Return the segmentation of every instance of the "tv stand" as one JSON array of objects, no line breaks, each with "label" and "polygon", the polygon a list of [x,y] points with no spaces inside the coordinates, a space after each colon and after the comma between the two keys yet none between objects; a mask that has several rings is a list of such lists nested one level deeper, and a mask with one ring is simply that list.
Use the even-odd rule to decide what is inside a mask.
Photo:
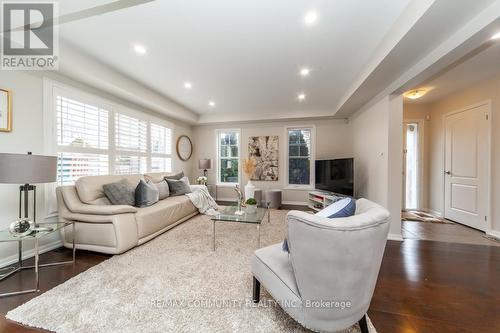
[{"label": "tv stand", "polygon": [[329,192],[325,191],[321,191],[315,190],[317,191],[312,191],[308,192],[308,207],[317,212],[328,206],[338,200],[344,196]]}]

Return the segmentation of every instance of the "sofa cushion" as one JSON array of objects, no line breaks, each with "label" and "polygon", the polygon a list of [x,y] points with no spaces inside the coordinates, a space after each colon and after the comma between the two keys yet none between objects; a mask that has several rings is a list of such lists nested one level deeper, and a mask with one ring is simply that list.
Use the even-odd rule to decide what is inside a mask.
[{"label": "sofa cushion", "polygon": [[145,181],[141,179],[139,183],[135,189],[135,207],[145,207],[153,205],[159,201],[159,191],[157,187],[153,184]]},{"label": "sofa cushion", "polygon": [[177,196],[175,197],[170,197],[160,201],[154,205],[147,207],[139,208],[135,216],[137,223],[139,239],[152,234],[168,226],[197,211],[196,207],[191,202],[187,196]]},{"label": "sofa cushion", "polygon": [[135,188],[139,182],[143,175],[137,174],[132,175],[115,175],[93,176],[87,176],[79,178],[75,183],[76,190],[81,201],[88,204],[105,204],[107,201],[109,205],[109,203],[104,193],[103,186],[105,184],[107,184],[120,181],[121,179],[125,179]]},{"label": "sofa cushion", "polygon": [[144,179],[148,181],[150,181],[154,183],[158,183],[162,181],[166,178],[175,177],[177,177],[178,173],[170,172],[158,172],[154,173],[145,173],[144,175]]},{"label": "sofa cushion", "polygon": [[104,193],[109,200],[113,205],[131,205],[131,206],[135,205],[135,189],[126,179],[121,179],[120,181],[103,185]]},{"label": "sofa cushion", "polygon": [[166,180],[169,186],[170,196],[176,196],[183,195],[187,193],[191,193],[191,189],[189,183],[189,182],[184,179],[178,180],[166,178]]},{"label": "sofa cushion", "polygon": [[183,171],[181,171],[181,172],[173,174],[174,175],[169,175],[165,176],[165,179],[169,179],[180,180],[185,176]]},{"label": "sofa cushion", "polygon": [[155,186],[158,190],[159,192],[159,200],[162,200],[168,197],[169,197],[170,193],[169,190],[169,186],[166,180],[164,178],[161,182],[155,183],[148,181],[149,182]]}]

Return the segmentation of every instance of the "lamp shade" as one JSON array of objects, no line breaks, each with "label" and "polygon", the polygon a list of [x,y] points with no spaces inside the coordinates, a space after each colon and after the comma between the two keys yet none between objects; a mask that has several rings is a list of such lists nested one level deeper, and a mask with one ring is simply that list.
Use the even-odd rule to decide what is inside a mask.
[{"label": "lamp shade", "polygon": [[199,162],[199,169],[200,169],[204,170],[211,169],[211,159],[200,159]]},{"label": "lamp shade", "polygon": [[47,156],[27,154],[18,154],[0,153],[0,183],[19,184],[30,184],[55,182],[57,174],[57,156]]}]

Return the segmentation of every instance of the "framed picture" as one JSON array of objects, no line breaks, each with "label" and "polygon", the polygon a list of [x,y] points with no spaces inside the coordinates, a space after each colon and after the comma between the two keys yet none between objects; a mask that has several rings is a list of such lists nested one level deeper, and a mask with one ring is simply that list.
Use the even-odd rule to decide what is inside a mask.
[{"label": "framed picture", "polygon": [[12,129],[12,110],[11,91],[4,89],[0,89],[0,132],[10,132]]}]

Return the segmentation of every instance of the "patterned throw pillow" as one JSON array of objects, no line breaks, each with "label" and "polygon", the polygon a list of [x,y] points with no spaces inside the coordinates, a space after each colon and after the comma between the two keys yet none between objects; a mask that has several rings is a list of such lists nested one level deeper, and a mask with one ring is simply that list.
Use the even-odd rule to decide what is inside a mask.
[{"label": "patterned throw pillow", "polygon": [[159,191],[154,184],[148,183],[144,180],[141,179],[135,190],[135,205],[138,207],[145,207],[150,206],[154,204],[159,201]]},{"label": "patterned throw pillow", "polygon": [[126,179],[121,179],[120,181],[103,185],[103,190],[105,195],[113,205],[126,205],[135,206],[135,187],[129,183]]}]

